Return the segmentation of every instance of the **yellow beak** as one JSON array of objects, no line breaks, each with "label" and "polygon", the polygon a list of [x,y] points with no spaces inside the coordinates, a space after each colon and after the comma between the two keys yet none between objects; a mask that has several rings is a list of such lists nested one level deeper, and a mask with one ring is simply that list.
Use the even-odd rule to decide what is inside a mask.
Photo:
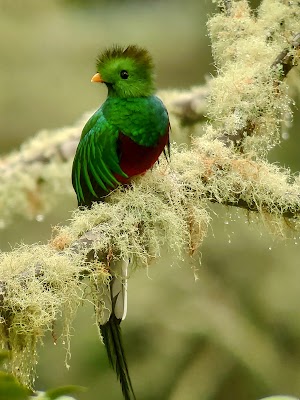
[{"label": "yellow beak", "polygon": [[98,73],[97,73],[91,78],[91,82],[96,82],[103,83],[104,81],[102,79],[100,74]]}]

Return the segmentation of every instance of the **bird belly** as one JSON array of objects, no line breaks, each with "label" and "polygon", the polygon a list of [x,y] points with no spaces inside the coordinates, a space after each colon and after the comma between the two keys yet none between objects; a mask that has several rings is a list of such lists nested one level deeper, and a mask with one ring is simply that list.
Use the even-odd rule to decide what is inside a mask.
[{"label": "bird belly", "polygon": [[125,135],[121,133],[119,138],[120,140],[120,166],[122,170],[129,178],[125,178],[121,176],[117,175],[116,176],[120,183],[128,183],[131,177],[145,173],[149,169],[153,166],[158,159],[165,146],[167,145],[169,136],[167,131],[165,135],[160,137],[158,142],[156,146],[143,146],[136,143],[132,139]]}]

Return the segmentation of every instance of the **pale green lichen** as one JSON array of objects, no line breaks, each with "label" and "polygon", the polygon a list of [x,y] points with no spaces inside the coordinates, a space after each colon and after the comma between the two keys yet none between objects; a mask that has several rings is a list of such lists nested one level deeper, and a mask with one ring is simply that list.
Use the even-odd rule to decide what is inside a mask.
[{"label": "pale green lichen", "polygon": [[299,178],[291,176],[290,171],[262,160],[254,162],[250,157],[241,158],[239,154],[232,152],[230,148],[226,148],[219,140],[212,141],[201,138],[194,141],[193,152],[182,153],[175,159],[175,167],[177,171],[181,171],[180,178],[190,192],[190,197],[196,194],[196,198],[200,198],[213,201],[222,204],[238,205],[241,200],[246,208],[257,210],[261,219],[278,235],[284,235],[283,216],[295,216],[299,215],[300,188]]},{"label": "pale green lichen", "polygon": [[[240,133],[244,152],[253,157],[264,157],[267,153],[280,139],[280,125],[283,121],[291,119],[290,101],[287,84],[278,80],[280,73],[279,68],[272,69],[271,66],[280,52],[291,45],[294,35],[300,30],[298,5],[294,2],[275,0],[263,0],[255,15],[251,10],[246,0],[230,2],[230,12],[218,14],[209,19],[208,25],[214,59],[217,68],[218,76],[211,80],[207,86],[191,88],[188,92],[176,91],[163,91],[159,93],[169,108],[172,130],[172,138],[179,143],[186,142],[190,143],[191,137],[204,135],[202,118],[205,111],[209,118],[213,129],[209,125],[206,131],[207,138],[213,139]],[[75,199],[70,180],[72,158],[83,124],[91,113],[87,114],[73,128],[65,128],[55,131],[44,131],[23,145],[20,150],[0,160],[0,208],[1,212],[0,227],[4,228],[13,215],[34,218],[53,209],[61,195]],[[296,89],[300,90],[299,68],[297,73],[295,68],[290,74],[290,84]],[[71,148],[67,150],[67,159],[61,158],[61,151],[52,151],[59,146],[70,145],[71,141]],[[211,93],[206,112],[207,103],[206,98],[208,88]],[[295,51],[295,65],[299,57],[299,50]]]},{"label": "pale green lichen", "polygon": [[[107,202],[94,205],[91,210],[76,210],[69,226],[60,228],[49,245],[24,246],[9,253],[0,255],[0,273],[5,295],[1,310],[1,347],[9,344],[12,350],[12,369],[26,384],[30,383],[36,360],[36,346],[57,319],[62,318],[67,344],[69,338],[71,322],[79,303],[84,299],[85,286],[88,282],[97,313],[101,313],[100,305],[96,303],[97,293],[102,286],[107,285],[108,271],[102,268],[97,256],[103,261],[128,258],[132,261],[130,267],[148,267],[154,259],[159,257],[164,247],[173,252],[178,257],[182,258],[187,250],[193,252],[201,243],[206,234],[210,219],[208,210],[210,201],[234,205],[241,199],[247,204],[255,206],[260,216],[279,234],[283,234],[282,217],[287,212],[298,214],[300,207],[300,184],[298,178],[291,184],[289,171],[263,161],[255,162],[249,158],[242,158],[217,140],[211,141],[203,139],[196,139],[191,150],[173,148],[172,164],[162,161],[159,166],[134,182],[129,189],[119,188],[107,198]],[[90,281],[81,282],[79,276],[83,273],[90,276]],[[84,246],[83,239],[88,239]]]},{"label": "pale green lichen", "polygon": [[[166,245],[180,257],[190,239],[190,229],[188,220],[189,200],[185,195],[185,188],[181,182],[177,182],[177,175],[169,172],[167,165],[162,165],[159,171],[148,173],[143,177],[133,182],[129,190],[118,189],[108,198],[107,202],[94,204],[91,210],[76,211],[69,226],[61,229],[59,234],[74,240],[88,231],[98,239],[93,241],[93,249],[97,252],[108,252],[111,247],[116,258],[135,259],[136,264],[148,264],[151,259],[159,257],[162,246]],[[201,214],[197,213],[202,227],[201,241],[204,237],[210,217],[207,212],[203,207]]]},{"label": "pale green lichen", "polygon": [[[56,235],[48,245],[23,246],[0,256],[1,305],[0,334],[1,347],[10,347],[12,356],[9,368],[29,386],[32,382],[37,358],[36,347],[47,331],[54,331],[56,320],[63,320],[62,333],[68,354],[71,324],[79,304],[90,294],[89,300],[94,302],[98,314],[102,312],[97,301],[97,291],[108,283],[109,275],[109,260],[131,259],[131,269],[149,265],[166,247],[181,259],[187,251],[194,252],[205,237],[210,221],[209,208],[210,202],[240,206],[257,211],[257,215],[278,234],[284,234],[283,216],[294,216],[293,225],[299,229],[300,193],[300,177],[292,177],[289,171],[258,158],[279,140],[279,122],[290,111],[286,85],[275,81],[279,71],[271,70],[270,65],[281,50],[288,45],[297,27],[297,17],[292,3],[268,0],[262,3],[257,18],[253,16],[246,1],[232,2],[231,15],[217,15],[210,20],[209,27],[219,76],[212,81],[209,114],[211,124],[207,125],[205,136],[194,141],[191,149],[173,146],[171,163],[162,160],[158,166],[133,182],[130,188],[118,188],[107,198],[107,202],[94,205],[91,210],[75,210],[69,226],[58,228]],[[6,223],[12,214],[33,217],[50,209],[59,193],[71,193],[70,173],[71,161],[62,160],[57,151],[49,155],[55,146],[74,137],[76,142],[80,134],[80,123],[75,128],[43,133],[16,153],[1,161],[0,190],[1,219]],[[231,134],[242,129],[251,123],[251,135],[244,138],[244,156],[215,139],[226,133]],[[182,128],[180,121],[175,116],[173,129],[179,134]],[[283,29],[280,19],[283,12],[285,25]],[[42,155],[47,158],[47,162],[38,158]],[[81,280],[83,274],[89,278]]]},{"label": "pale green lichen", "polygon": [[[60,337],[66,349],[66,364],[70,354],[70,347],[71,325],[78,307],[84,298],[84,284],[79,285],[80,272],[82,268],[82,257],[68,253],[59,253],[47,245],[37,245],[27,246],[23,245],[9,253],[0,253],[0,264],[1,290],[3,298],[1,298],[0,327],[0,348],[10,349],[10,361],[7,367],[23,383],[31,387],[34,379],[37,360],[37,344],[43,341],[44,336],[47,331],[52,332],[53,338]],[[62,327],[58,328],[54,322],[62,320]],[[106,276],[99,268],[96,275],[100,276]]]},{"label": "pale green lichen", "polygon": [[291,114],[290,107],[291,101],[288,95],[287,86],[284,82],[279,82],[280,70],[271,67],[277,56],[283,50],[290,47],[294,36],[300,28],[298,4],[292,2],[285,2],[278,0],[263,1],[256,17],[251,10],[246,0],[231,2],[230,15],[221,13],[211,18],[208,23],[209,32],[211,37],[213,54],[218,71],[218,76],[212,81],[208,115],[212,121],[215,137],[221,137],[225,135],[242,135],[243,151],[249,153],[252,157],[265,156],[270,149],[280,141],[280,123]]},{"label": "pale green lichen", "polygon": [[[168,174],[168,167],[165,162],[157,173],[149,173],[132,184],[129,190],[118,189],[108,198],[106,203],[95,204],[91,210],[76,210],[68,227],[59,228],[56,237],[47,245],[23,246],[8,253],[2,253],[0,259],[1,286],[4,297],[1,303],[1,313],[0,336],[1,347],[11,349],[11,370],[24,384],[31,385],[37,358],[36,347],[47,331],[52,331],[54,322],[61,319],[63,323],[62,335],[69,351],[70,328],[75,313],[80,303],[85,297],[85,286],[89,283],[90,301],[94,302],[98,316],[102,305],[97,303],[97,294],[108,282],[109,274],[107,269],[103,269],[101,261],[121,259],[130,259],[131,270],[135,267],[149,266],[152,260],[159,257],[164,246],[181,258],[188,248],[193,251],[197,248],[205,236],[210,218],[207,211],[198,199],[199,209],[192,200],[193,196],[186,196],[186,187],[181,181],[177,181],[176,174]],[[88,244],[80,246],[77,243],[84,238],[91,240]],[[81,282],[80,278],[83,274],[89,277],[88,281]],[[87,258],[91,253],[92,257],[87,264]]]},{"label": "pale green lichen", "polygon": [[[18,152],[14,152],[0,159],[0,229],[5,227],[10,221],[13,216],[21,216],[29,219],[33,219],[50,211],[57,203],[60,196],[74,196],[70,179],[72,159],[79,138],[83,123],[87,116],[86,114],[74,127],[60,129],[53,131],[42,131],[34,137],[23,144]],[[63,148],[67,142],[68,149]]]}]

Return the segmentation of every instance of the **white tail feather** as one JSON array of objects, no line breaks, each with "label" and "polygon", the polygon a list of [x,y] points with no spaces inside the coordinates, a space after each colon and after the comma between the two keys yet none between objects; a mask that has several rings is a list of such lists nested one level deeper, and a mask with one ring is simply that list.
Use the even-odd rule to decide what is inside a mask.
[{"label": "white tail feather", "polygon": [[110,271],[112,276],[109,286],[105,289],[101,295],[100,300],[103,306],[103,307],[100,319],[100,325],[104,325],[109,319],[112,312],[118,320],[124,320],[126,316],[127,312],[127,276],[128,270],[129,260],[123,260],[123,259],[111,263],[110,267]]}]

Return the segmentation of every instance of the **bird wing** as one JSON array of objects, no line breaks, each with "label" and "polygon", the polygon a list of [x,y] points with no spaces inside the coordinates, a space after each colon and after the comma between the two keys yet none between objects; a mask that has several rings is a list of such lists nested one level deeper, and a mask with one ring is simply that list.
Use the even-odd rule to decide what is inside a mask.
[{"label": "bird wing", "polygon": [[90,205],[92,200],[100,200],[101,196],[105,195],[120,183],[115,177],[115,173],[126,178],[127,176],[122,170],[119,164],[119,157],[117,153],[119,132],[117,128],[107,122],[103,114],[101,107],[90,119],[84,127],[80,141],[78,145],[73,164],[72,175],[72,181],[75,192],[76,192],[79,205]]}]

